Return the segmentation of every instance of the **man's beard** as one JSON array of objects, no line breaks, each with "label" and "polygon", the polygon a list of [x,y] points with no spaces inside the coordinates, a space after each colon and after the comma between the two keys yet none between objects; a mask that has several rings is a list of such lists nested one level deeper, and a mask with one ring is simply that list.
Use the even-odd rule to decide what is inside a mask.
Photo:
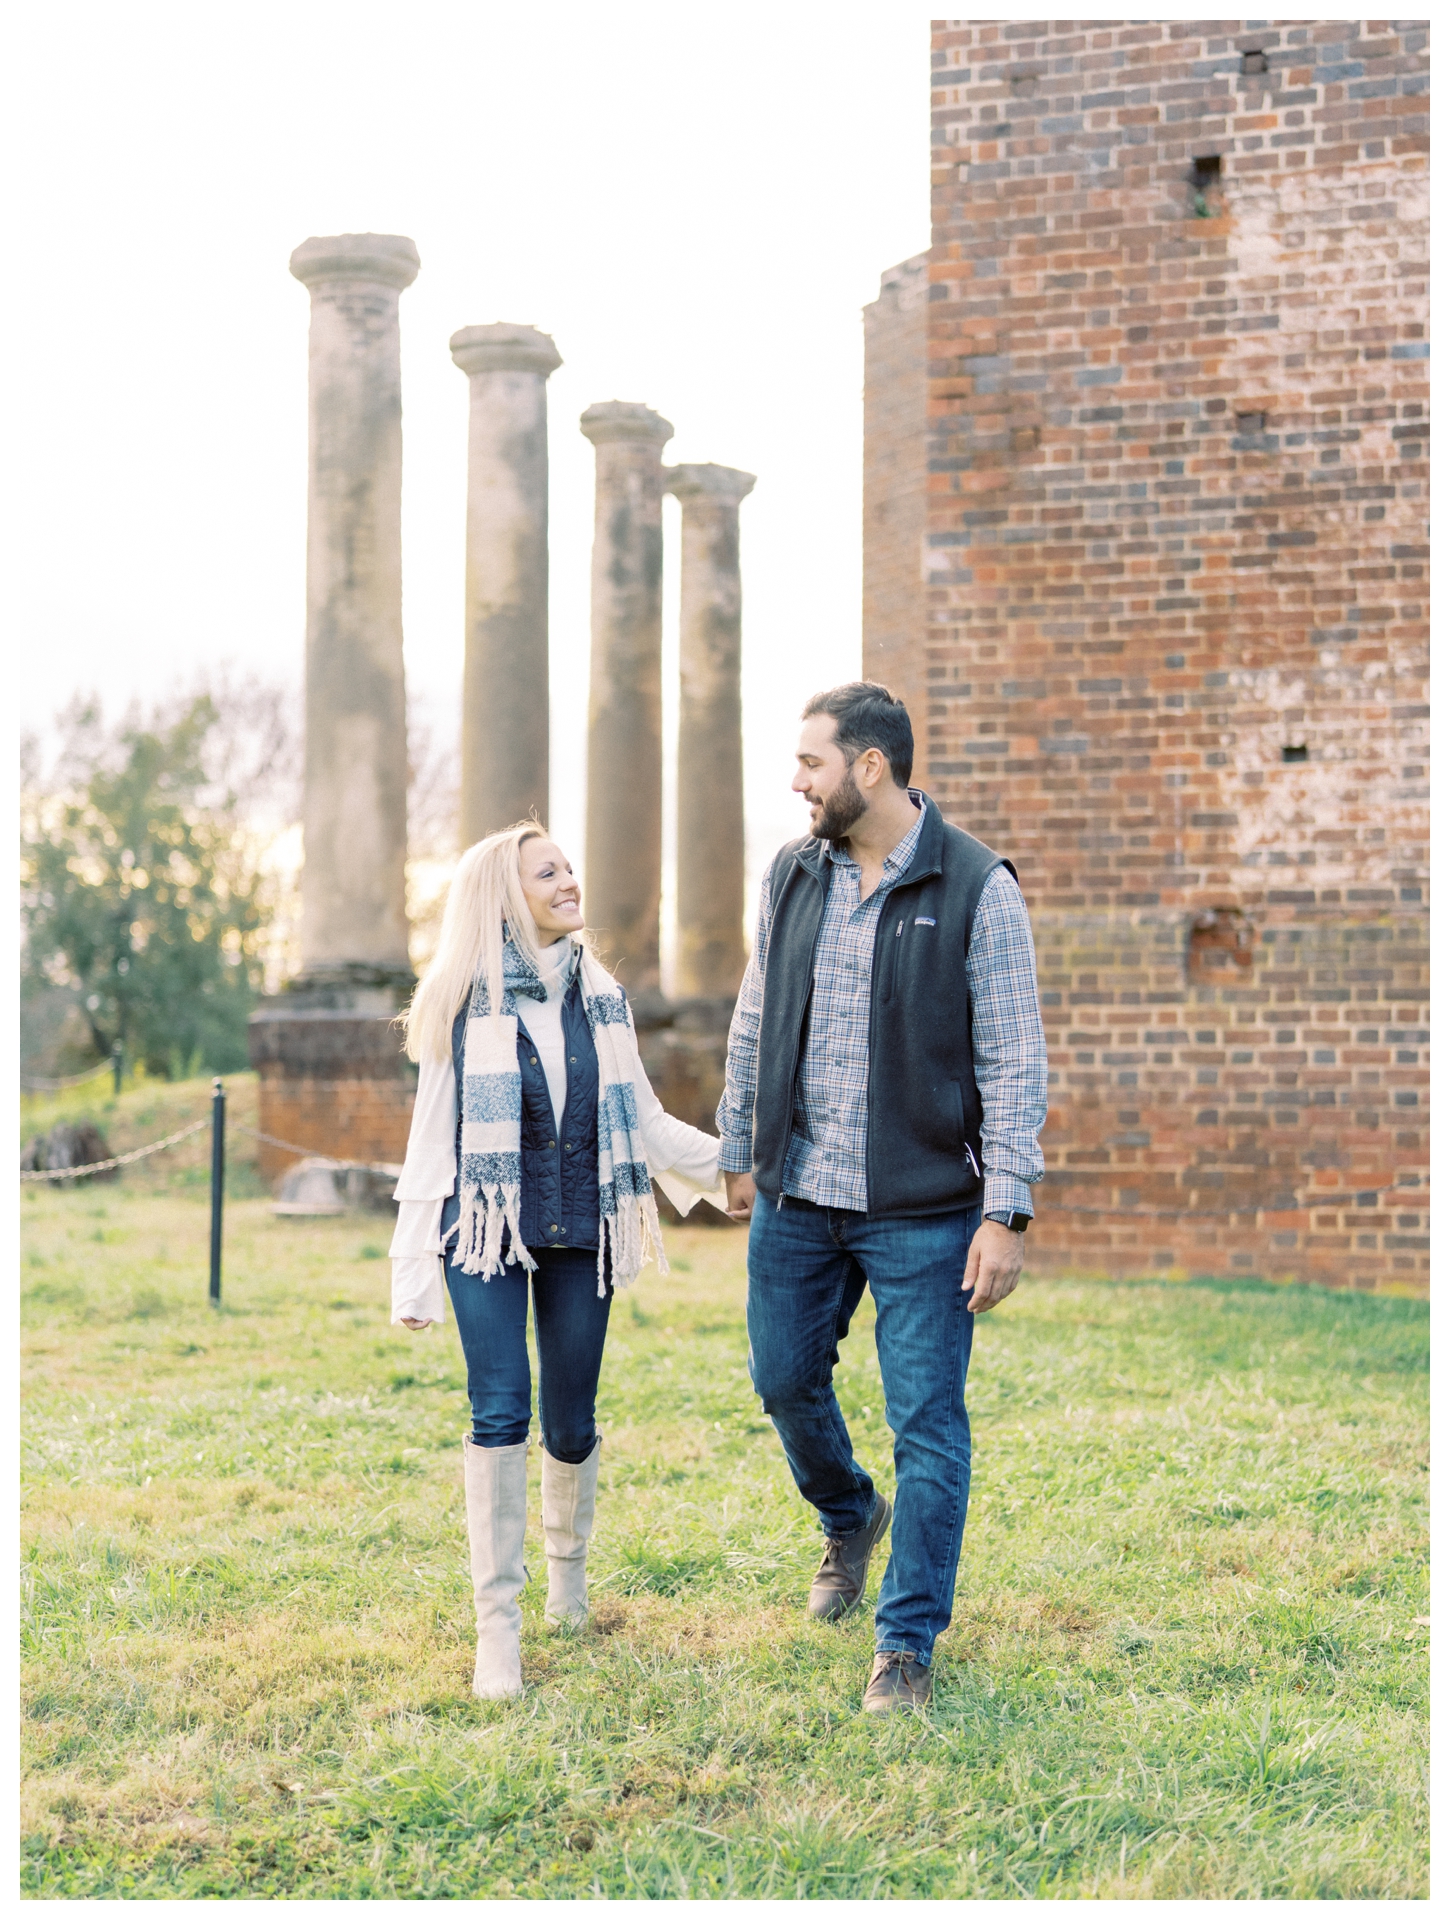
[{"label": "man's beard", "polygon": [[848,768],[842,780],[832,794],[820,802],[821,816],[819,824],[813,824],[811,831],[814,836],[832,841],[840,841],[846,838],[852,827],[867,810],[868,802],[855,781],[853,769]]}]

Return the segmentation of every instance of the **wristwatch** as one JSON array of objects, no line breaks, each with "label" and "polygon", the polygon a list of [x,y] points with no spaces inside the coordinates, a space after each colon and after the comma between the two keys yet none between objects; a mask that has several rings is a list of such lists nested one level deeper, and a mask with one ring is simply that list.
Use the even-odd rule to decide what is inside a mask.
[{"label": "wristwatch", "polygon": [[1034,1216],[1023,1212],[1013,1212],[1009,1213],[989,1213],[985,1217],[1005,1226],[1014,1233],[1024,1234]]}]

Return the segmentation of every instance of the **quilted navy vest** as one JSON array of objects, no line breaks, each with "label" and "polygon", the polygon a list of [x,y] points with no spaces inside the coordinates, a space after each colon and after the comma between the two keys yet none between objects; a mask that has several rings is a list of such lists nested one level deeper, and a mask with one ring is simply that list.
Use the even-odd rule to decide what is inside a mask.
[{"label": "quilted navy vest", "polygon": [[[544,1070],[522,1021],[518,1030],[518,1058],[521,1077],[521,1225],[524,1244],[533,1250],[554,1245],[597,1250],[600,1232],[597,1121],[599,1087],[597,1058],[577,976],[564,995],[562,1015],[567,1077],[565,1106],[557,1129]],[[462,1088],[464,1041],[468,1009],[466,1004],[454,1019],[452,1049],[458,1088]],[[441,1229],[446,1235],[458,1218],[457,1192],[445,1204]],[[460,1119],[455,1138],[455,1164],[461,1149],[461,1099]]]}]

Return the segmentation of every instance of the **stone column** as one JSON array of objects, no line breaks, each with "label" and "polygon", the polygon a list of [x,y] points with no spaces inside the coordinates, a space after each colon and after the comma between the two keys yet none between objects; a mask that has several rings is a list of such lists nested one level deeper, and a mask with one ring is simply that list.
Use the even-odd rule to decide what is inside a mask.
[{"label": "stone column", "polygon": [[562,361],[550,337],[528,326],[503,323],[463,328],[449,340],[453,359],[469,378],[470,390],[460,844],[466,846],[531,814],[547,824],[549,800],[548,571],[546,380]]},{"label": "stone column", "polygon": [[666,469],[665,487],[680,500],[682,511],[679,752],[677,855],[678,948],[676,993],[680,999],[735,997],[744,969],[744,822],[740,678],[741,604],[738,509],[755,484],[755,476],[715,464],[690,464]]},{"label": "stone column", "polygon": [[643,405],[616,401],[592,405],[581,417],[581,430],[596,447],[595,529],[592,560],[585,913],[630,992],[658,996],[662,783],[661,686],[662,445],[673,435],[672,425]]},{"label": "stone column", "polygon": [[411,982],[404,894],[407,762],[402,641],[400,519],[402,452],[398,295],[415,279],[420,261],[410,238],[364,234],[308,239],[291,255],[290,269],[311,293],[304,828],[301,937],[303,987],[398,991]]},{"label": "stone column", "polygon": [[404,895],[407,763],[401,616],[401,420],[398,301],[420,267],[413,241],[399,236],[345,235],[307,240],[291,255],[291,271],[311,292],[304,812],[300,975],[254,1011],[249,1026],[250,1055],[259,1077],[259,1128],[293,1148],[262,1144],[259,1163],[268,1178],[282,1171],[300,1150],[373,1165],[402,1163],[416,1080],[391,1021],[412,983]]}]

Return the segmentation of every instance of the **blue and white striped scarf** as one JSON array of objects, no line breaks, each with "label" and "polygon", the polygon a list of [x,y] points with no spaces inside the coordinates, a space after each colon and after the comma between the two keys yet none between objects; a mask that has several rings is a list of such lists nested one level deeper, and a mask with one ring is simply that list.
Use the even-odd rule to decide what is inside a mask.
[{"label": "blue and white striped scarf", "polygon": [[[508,1228],[510,1245],[505,1259],[536,1268],[520,1234],[522,1088],[517,1056],[517,996],[545,1000],[546,990],[534,969],[510,938],[504,942],[504,993],[500,1019],[491,1018],[486,980],[475,980],[465,1029],[457,1259],[464,1272],[489,1277],[504,1270],[503,1233]],[[651,1253],[661,1272],[668,1272],[636,1107],[633,1077],[639,1054],[625,992],[583,943],[575,940],[573,965],[580,971],[584,1006],[599,1063],[598,1117],[600,1233],[597,1291],[604,1297],[608,1272],[616,1289],[630,1285]]]}]

